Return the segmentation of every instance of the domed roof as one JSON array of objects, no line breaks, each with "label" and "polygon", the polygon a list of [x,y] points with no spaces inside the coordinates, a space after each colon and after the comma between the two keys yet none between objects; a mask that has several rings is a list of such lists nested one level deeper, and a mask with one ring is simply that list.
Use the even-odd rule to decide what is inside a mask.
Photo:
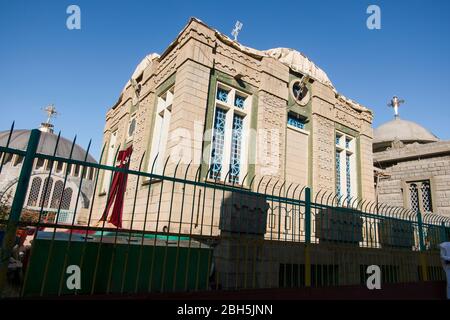
[{"label": "domed roof", "polygon": [[414,122],[406,120],[401,119],[397,116],[395,119],[383,124],[374,130],[374,139],[373,141],[374,145],[389,144],[394,141],[398,140],[405,143],[414,143],[412,142],[426,143],[439,141],[439,138],[426,129],[420,125]]},{"label": "domed roof", "polygon": [[278,60],[293,70],[301,73],[306,74],[320,82],[333,88],[334,87],[327,75],[324,71],[320,68],[311,60],[302,53],[294,49],[286,48],[275,48],[263,51],[263,52],[272,57]]},{"label": "domed roof", "polygon": [[[41,134],[37,152],[46,155],[53,155],[58,136],[49,132],[41,132]],[[22,150],[26,150],[31,130],[14,130],[9,144],[9,148]],[[56,154],[57,157],[65,158],[69,158],[73,142],[60,136]],[[76,144],[75,145],[72,154],[72,160],[84,161],[86,154],[86,150]],[[10,131],[0,132],[0,146],[6,147]],[[89,154],[86,159],[87,162],[96,163],[96,160]]]}]

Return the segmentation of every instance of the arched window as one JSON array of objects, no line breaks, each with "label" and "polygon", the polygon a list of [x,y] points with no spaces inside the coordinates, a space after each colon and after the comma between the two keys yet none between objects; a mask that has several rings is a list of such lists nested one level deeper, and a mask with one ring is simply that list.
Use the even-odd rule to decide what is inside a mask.
[{"label": "arched window", "polygon": [[425,180],[423,181],[419,181],[409,182],[409,194],[410,208],[415,212],[420,211],[421,213],[425,213],[432,212],[433,209],[432,204],[432,196],[431,185],[429,180]]},{"label": "arched window", "polygon": [[409,187],[410,195],[410,203],[411,209],[415,212],[417,212],[419,207],[419,202],[418,189],[416,184],[414,182],[412,185],[411,183]]},{"label": "arched window", "polygon": [[[44,208],[48,207],[51,193],[53,185],[53,179],[47,177],[44,181],[43,187],[43,191],[41,197],[40,206]],[[44,194],[45,191],[45,196]]]},{"label": "arched window", "polygon": [[35,177],[32,181],[27,203],[27,206],[36,206],[40,192],[42,181],[42,179],[38,177]]},{"label": "arched window", "polygon": [[66,188],[64,191],[61,202],[61,209],[65,210],[69,210],[70,208],[71,201],[73,192],[71,188]]},{"label": "arched window", "polygon": [[63,182],[61,181],[56,181],[53,192],[51,203],[51,208],[58,209],[61,199],[63,191]]},{"label": "arched window", "polygon": [[427,182],[423,182],[421,187],[421,191],[423,210],[426,212],[432,212],[432,208],[431,193],[430,184]]}]

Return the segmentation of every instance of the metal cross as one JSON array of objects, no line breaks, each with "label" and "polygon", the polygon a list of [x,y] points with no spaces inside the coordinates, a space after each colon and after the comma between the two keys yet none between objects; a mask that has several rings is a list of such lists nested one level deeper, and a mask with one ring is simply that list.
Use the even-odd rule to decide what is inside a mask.
[{"label": "metal cross", "polygon": [[46,123],[49,124],[50,124],[52,118],[54,118],[58,115],[58,111],[57,113],[56,109],[53,104],[51,104],[46,107],[42,109],[46,114],[47,112],[47,119]]},{"label": "metal cross", "polygon": [[395,117],[397,118],[399,116],[398,109],[400,105],[401,104],[405,103],[405,100],[401,99],[400,99],[396,96],[394,96],[388,104],[388,106],[394,108]]},{"label": "metal cross", "polygon": [[234,37],[234,41],[237,41],[237,38],[239,33],[242,29],[243,25],[240,21],[237,21],[234,28],[231,33]]}]

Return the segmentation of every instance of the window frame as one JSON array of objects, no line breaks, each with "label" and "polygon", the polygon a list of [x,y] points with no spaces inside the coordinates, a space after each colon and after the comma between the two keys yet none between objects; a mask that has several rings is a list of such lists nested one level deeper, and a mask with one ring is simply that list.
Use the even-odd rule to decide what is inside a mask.
[{"label": "window frame", "polygon": [[[414,184],[417,186],[418,206],[419,211],[423,214],[426,213],[434,213],[436,206],[435,208],[433,189],[433,182],[432,178],[422,178],[418,177],[417,179],[411,180],[406,180],[403,182],[404,186],[403,190],[405,190],[404,204],[407,209],[413,210],[411,200],[411,195],[410,186]],[[428,184],[429,188],[429,193],[430,197],[429,202],[432,210],[428,211],[424,210],[423,199],[423,192],[422,187],[424,183]]]},{"label": "window frame", "polygon": [[[248,133],[251,125],[252,109],[253,95],[243,91],[235,87],[218,80],[215,85],[214,90],[213,115],[210,150],[209,153],[208,168],[209,172],[207,179],[213,181],[217,180],[227,184],[233,184],[242,185],[243,179],[248,171],[248,163],[249,137]],[[216,110],[219,108],[225,112],[225,121],[224,138],[222,159],[220,175],[216,179],[212,175],[211,168],[213,159],[212,155],[213,141],[215,133],[214,125],[216,118]],[[242,117],[242,128],[240,144],[240,162],[239,177],[236,182],[230,181],[231,174],[226,174],[231,170],[230,167],[232,160],[233,132],[233,126],[235,115]],[[218,93],[220,89],[228,92],[227,101],[218,100]],[[236,96],[245,97],[243,107],[236,106],[235,102]]]},{"label": "window frame", "polygon": [[[357,137],[343,132],[339,130],[335,130],[334,140],[335,142],[334,154],[335,172],[335,186],[334,188],[337,196],[343,200],[354,200],[358,195],[358,183],[357,160]],[[339,175],[340,179],[340,192],[338,195],[337,184],[337,175],[338,175],[336,166],[337,154],[339,152],[340,160],[340,171]],[[350,195],[348,191],[347,161],[348,162],[347,156],[349,156],[350,162]]]},{"label": "window frame", "polygon": [[[147,166],[147,171],[156,174],[162,174],[164,170],[164,165],[167,159],[166,153],[170,134],[170,127],[173,110],[173,101],[175,93],[174,90],[176,85],[172,85],[158,95],[156,97],[156,102],[155,109],[153,114],[154,118],[150,146],[150,154]],[[153,167],[153,162],[155,162],[155,166]]]},{"label": "window frame", "polygon": [[[115,158],[117,151],[120,146],[118,143],[118,128],[111,130],[111,135],[110,133],[108,144],[108,148],[107,152],[105,156],[106,161],[105,164],[107,166],[115,166]],[[109,190],[112,177],[112,171],[108,170],[103,170],[102,182],[100,192],[101,195],[106,194]]]}]

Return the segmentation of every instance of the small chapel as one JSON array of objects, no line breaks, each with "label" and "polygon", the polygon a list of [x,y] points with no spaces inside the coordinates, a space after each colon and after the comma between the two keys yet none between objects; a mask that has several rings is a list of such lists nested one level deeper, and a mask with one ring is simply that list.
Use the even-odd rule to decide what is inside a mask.
[{"label": "small chapel", "polygon": [[415,212],[440,214],[446,216],[450,216],[450,141],[440,139],[430,131],[419,124],[399,116],[399,107],[403,101],[395,96],[390,104],[394,109],[394,119],[381,125],[374,130],[373,153],[376,197],[378,202],[406,208]]}]

